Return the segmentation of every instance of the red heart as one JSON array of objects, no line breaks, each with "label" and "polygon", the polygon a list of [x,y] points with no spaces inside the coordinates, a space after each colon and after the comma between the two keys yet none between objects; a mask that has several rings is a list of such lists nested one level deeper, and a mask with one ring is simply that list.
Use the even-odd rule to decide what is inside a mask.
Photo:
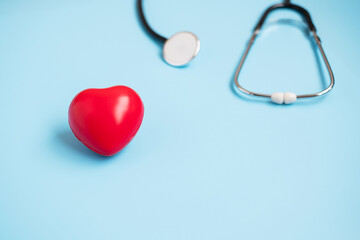
[{"label": "red heart", "polygon": [[124,86],[115,86],[110,88],[100,89],[88,89],[81,92],[72,100],[69,109],[69,125],[76,137],[85,145],[92,150],[102,155],[109,156],[114,155],[126,146],[130,142],[137,132],[142,122],[144,111],[144,107],[140,97],[135,91],[128,87]]}]

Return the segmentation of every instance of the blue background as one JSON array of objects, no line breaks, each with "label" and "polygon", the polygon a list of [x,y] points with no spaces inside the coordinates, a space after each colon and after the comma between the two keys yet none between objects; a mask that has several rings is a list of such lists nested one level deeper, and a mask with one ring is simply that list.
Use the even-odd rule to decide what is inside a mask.
[{"label": "blue background", "polygon": [[[119,239],[140,240],[241,239],[264,240],[342,239],[351,240],[360,239],[360,84],[359,51],[360,33],[360,1],[296,0],[310,11],[337,80],[334,90],[325,97],[288,106],[278,106],[260,99],[250,99],[236,93],[231,84],[235,69],[256,22],[265,8],[276,2],[267,0],[243,1],[146,0],[144,6],[147,17],[156,30],[167,37],[179,31],[188,30],[196,33],[201,41],[201,51],[187,68],[172,68],[161,60],[161,48],[144,33],[137,19],[134,1],[54,0],[0,0],[0,104],[1,108],[0,133],[0,239]],[[295,13],[280,11],[272,15],[263,33],[256,42],[240,76],[240,81],[251,90],[271,93],[277,91],[314,92],[329,83],[328,75],[314,53],[311,43],[299,27],[277,22],[279,18],[300,19]],[[83,89],[109,87],[114,85],[128,85],[139,93],[145,105],[145,117],[137,136],[122,152],[110,159],[94,154],[75,139],[67,124],[67,111],[72,98]]]}]

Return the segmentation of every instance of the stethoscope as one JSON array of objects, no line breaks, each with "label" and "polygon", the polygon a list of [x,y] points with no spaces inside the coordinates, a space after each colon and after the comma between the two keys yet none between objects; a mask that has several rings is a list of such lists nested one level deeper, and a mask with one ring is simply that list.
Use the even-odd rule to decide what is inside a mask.
[{"label": "stethoscope", "polygon": [[[248,43],[244,53],[236,70],[234,81],[236,88],[243,93],[252,96],[266,98],[277,104],[290,104],[295,102],[300,99],[312,98],[322,96],[329,92],[333,87],[335,82],[333,73],[322,46],[321,41],[316,32],[316,29],[307,10],[300,6],[291,3],[290,0],[286,0],[282,3],[273,5],[268,8],[263,14],[254,29],[251,37]],[[257,93],[244,88],[239,82],[239,76],[242,68],[251,48],[254,43],[256,38],[260,33],[266,19],[270,13],[279,9],[288,9],[296,12],[301,15],[306,23],[309,32],[314,40],[319,51],[323,59],[330,77],[330,83],[326,88],[319,92],[315,93],[297,95],[291,92],[281,93],[283,92],[278,92],[271,94]],[[149,25],[144,15],[142,4],[142,0],[138,0],[137,3],[138,10],[142,24],[148,33],[157,41],[163,44],[163,59],[169,64],[173,66],[183,66],[187,64],[198,54],[200,47],[200,43],[196,35],[190,32],[178,32],[168,39],[156,33]]]}]

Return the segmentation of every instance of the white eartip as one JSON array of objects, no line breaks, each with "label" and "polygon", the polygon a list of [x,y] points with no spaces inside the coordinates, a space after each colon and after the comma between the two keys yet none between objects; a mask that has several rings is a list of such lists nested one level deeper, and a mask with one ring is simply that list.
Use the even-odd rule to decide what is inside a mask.
[{"label": "white eartip", "polygon": [[297,98],[296,94],[289,92],[285,93],[284,94],[284,103],[286,104],[290,104],[296,102]]},{"label": "white eartip", "polygon": [[284,100],[284,94],[280,92],[276,92],[278,93],[273,93],[271,96],[271,101],[277,104],[283,104]]}]

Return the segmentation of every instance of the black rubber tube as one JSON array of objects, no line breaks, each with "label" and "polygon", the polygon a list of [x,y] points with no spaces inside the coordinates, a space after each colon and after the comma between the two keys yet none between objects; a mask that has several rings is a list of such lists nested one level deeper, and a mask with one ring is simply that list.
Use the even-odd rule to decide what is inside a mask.
[{"label": "black rubber tube", "polygon": [[294,11],[300,14],[303,18],[307,24],[310,31],[312,31],[316,32],[316,29],[312,21],[310,14],[307,10],[300,6],[290,3],[290,1],[284,1],[284,3],[276,4],[271,6],[264,12],[256,26],[254,30],[255,31],[257,31],[261,29],[266,19],[270,13],[278,9],[289,9]]},{"label": "black rubber tube", "polygon": [[148,34],[157,41],[162,42],[160,43],[165,43],[166,40],[168,40],[164,37],[155,32],[150,26],[147,21],[144,14],[142,0],[137,0],[137,4],[136,2],[137,8],[137,12],[138,12],[141,23]]}]

